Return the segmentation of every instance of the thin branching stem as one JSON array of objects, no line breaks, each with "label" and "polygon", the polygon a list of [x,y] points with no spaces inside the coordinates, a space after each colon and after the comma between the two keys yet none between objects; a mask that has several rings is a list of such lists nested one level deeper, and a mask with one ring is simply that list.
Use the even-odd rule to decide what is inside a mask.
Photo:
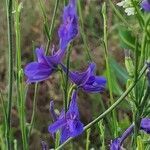
[{"label": "thin branching stem", "polygon": [[81,32],[81,36],[83,40],[84,46],[87,53],[88,59],[90,61],[92,61],[92,58],[90,54],[90,49],[88,45],[86,36],[84,30],[84,22],[82,14],[82,12],[81,8],[82,10],[81,5],[81,1],[79,0],[77,0],[79,15],[81,24],[79,25],[81,25],[80,28]]},{"label": "thin branching stem", "polygon": [[52,38],[52,34],[53,34],[54,27],[56,16],[57,11],[59,3],[59,0],[56,0],[55,4],[54,11],[52,18],[51,25],[49,31],[49,36],[46,48],[46,52],[45,53],[47,54],[49,49]]},{"label": "thin branching stem", "polygon": [[22,137],[23,149],[27,149],[28,145],[27,143],[26,130],[26,123],[25,106],[24,92],[23,85],[23,75],[21,67],[21,34],[20,29],[21,31],[20,22],[20,16],[22,5],[21,3],[19,4],[18,0],[16,0],[15,3],[15,25],[16,41],[16,65],[17,71],[16,75],[17,89],[17,103],[18,101],[17,105],[19,114],[20,124],[21,131]]},{"label": "thin branching stem", "polygon": [[[112,89],[113,89],[112,86],[111,71],[110,62],[108,49],[108,45],[107,32],[107,22],[106,7],[106,3],[104,3],[102,8],[102,12],[104,24],[104,39],[105,55],[106,67],[106,71],[108,83],[109,92],[110,98],[110,100],[111,106],[114,102],[113,92]],[[116,112],[114,111],[112,111],[112,122],[114,133],[115,138],[117,135],[118,137],[117,132],[117,125]]]},{"label": "thin branching stem", "polygon": [[28,136],[29,137],[30,137],[32,130],[35,118],[36,107],[37,101],[37,95],[38,85],[36,82],[34,92],[33,105],[32,113],[30,125]]},{"label": "thin branching stem", "polygon": [[10,150],[11,148],[11,115],[12,103],[12,99],[13,83],[13,43],[12,26],[12,20],[13,22],[12,13],[12,0],[6,0],[7,14],[7,20],[8,36],[8,59],[9,57],[8,64],[8,97],[7,114],[7,127],[6,131],[7,141],[7,149]]},{"label": "thin branching stem", "polygon": [[72,50],[71,49],[70,44],[68,47],[67,60],[67,65],[66,63],[67,70],[65,78],[65,89],[64,93],[65,91],[64,95],[65,93],[64,104],[64,108],[65,112],[67,112],[68,104],[68,89],[69,81],[68,83],[69,79],[69,74],[70,62],[70,58]]}]

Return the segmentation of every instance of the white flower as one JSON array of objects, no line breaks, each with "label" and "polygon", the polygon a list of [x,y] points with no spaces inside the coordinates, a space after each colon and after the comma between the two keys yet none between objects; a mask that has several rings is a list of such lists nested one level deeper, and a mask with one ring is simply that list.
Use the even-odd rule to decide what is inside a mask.
[{"label": "white flower", "polygon": [[131,0],[124,0],[122,1],[118,3],[117,2],[117,6],[122,7],[125,9],[125,12],[128,16],[133,15],[135,14],[135,10],[132,4]]},{"label": "white flower", "polygon": [[117,5],[121,7],[123,7],[125,5],[125,1],[120,1],[122,2],[118,2]]},{"label": "white flower", "polygon": [[136,14],[135,13],[135,9],[132,7],[128,8],[126,8],[125,11],[126,12],[128,16]]}]

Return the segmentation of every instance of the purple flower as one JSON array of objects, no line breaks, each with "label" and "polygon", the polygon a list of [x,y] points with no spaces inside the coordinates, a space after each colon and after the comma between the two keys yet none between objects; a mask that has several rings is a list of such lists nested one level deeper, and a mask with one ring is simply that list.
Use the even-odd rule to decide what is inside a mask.
[{"label": "purple flower", "polygon": [[144,0],[141,2],[141,6],[145,11],[150,12],[150,0]]},{"label": "purple flower", "polygon": [[[134,124],[132,124],[122,135],[120,138],[115,138],[117,139],[113,140],[110,146],[110,150],[120,150],[121,148],[121,146],[126,138],[133,132],[134,128]],[[147,133],[150,134],[150,118],[144,118],[141,120],[140,129],[141,130],[142,130]]]},{"label": "purple flower", "polygon": [[[82,72],[75,72],[69,71],[69,77],[73,83],[77,85],[78,88],[82,88],[85,92],[91,93],[102,92],[104,90],[106,83],[106,79],[104,77],[100,76],[96,76],[94,72],[95,72],[95,63],[91,63],[88,67],[86,71]],[[66,72],[67,72],[67,68],[62,64],[61,63],[62,69]]]},{"label": "purple flower", "polygon": [[113,140],[110,147],[110,150],[121,150],[120,147],[120,140],[121,139],[117,138]]},{"label": "purple flower", "polygon": [[63,50],[59,50],[51,56],[45,56],[44,51],[45,50],[41,47],[39,48],[37,48],[36,51],[37,61],[29,63],[25,68],[25,74],[27,77],[28,78],[27,81],[29,83],[39,82],[47,79],[52,73],[53,72],[57,69],[57,66],[61,61],[63,57],[65,52]]},{"label": "purple flower", "polygon": [[116,139],[112,141],[110,148],[110,150],[121,150],[121,146],[123,142],[132,132],[134,128],[134,127],[133,123],[122,135],[120,138],[116,138]]},{"label": "purple flower", "polygon": [[141,122],[140,129],[149,134],[150,134],[150,118],[143,118]]},{"label": "purple flower", "polygon": [[[78,109],[77,103],[76,101],[77,93],[75,90],[72,95],[72,97],[69,107],[68,112],[67,110],[66,115],[63,109],[63,111],[62,111],[60,115],[55,122],[48,127],[49,132],[53,135],[55,133],[59,130],[60,130],[61,136],[61,140],[60,138],[61,143],[62,143],[68,139],[70,137],[74,137],[80,135],[83,131],[83,125],[80,121]],[[52,107],[51,107],[52,109],[54,108]],[[54,112],[53,109],[52,112]]]},{"label": "purple flower", "polygon": [[78,20],[76,6],[76,0],[70,0],[69,5],[64,8],[63,17],[63,22],[59,29],[58,34],[59,34],[60,42],[60,48],[64,50],[65,49],[66,49],[69,42],[72,42],[70,41],[74,39],[72,38],[75,38],[78,33]]}]

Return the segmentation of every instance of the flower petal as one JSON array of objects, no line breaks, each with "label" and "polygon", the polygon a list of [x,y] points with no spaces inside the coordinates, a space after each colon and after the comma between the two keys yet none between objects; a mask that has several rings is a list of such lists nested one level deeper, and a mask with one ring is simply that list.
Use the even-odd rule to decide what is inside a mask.
[{"label": "flower petal", "polygon": [[35,52],[37,57],[38,62],[41,63],[47,64],[46,59],[45,61],[45,56],[43,47],[39,47],[41,48],[36,48]]},{"label": "flower petal", "polygon": [[143,0],[141,4],[141,6],[145,11],[150,12],[150,1],[148,0]]},{"label": "flower petal", "polygon": [[142,131],[143,129],[146,133],[150,134],[150,118],[144,118],[141,120],[141,124],[140,127]]},{"label": "flower petal", "polygon": [[110,150],[121,150],[120,142],[119,138],[117,138],[113,140],[110,146]]},{"label": "flower petal", "polygon": [[55,55],[49,56],[46,57],[47,61],[49,64],[49,65],[53,65],[51,66],[55,67],[62,61],[63,57],[65,54],[65,50],[60,49],[55,53],[53,54]]},{"label": "flower petal", "polygon": [[76,101],[77,97],[77,91],[74,90],[72,96],[70,104],[69,109],[67,113],[68,114],[72,114],[76,116],[74,117],[78,117],[79,115],[77,103]]},{"label": "flower petal", "polygon": [[50,67],[44,64],[43,64],[36,62],[31,62],[33,63],[29,63],[25,68],[25,74],[28,78],[27,82],[29,83],[42,81],[48,78],[53,71]]},{"label": "flower petal", "polygon": [[67,126],[63,126],[65,127],[62,127],[61,134],[60,142],[62,143],[66,141],[70,136],[70,132],[67,128]]},{"label": "flower petal", "polygon": [[70,135],[72,137],[74,137],[80,135],[83,131],[83,124],[79,121],[81,120],[73,120],[75,121],[70,121],[69,125]]},{"label": "flower petal", "polygon": [[61,143],[65,142],[68,138],[73,137],[75,137],[79,135],[83,132],[83,124],[79,121],[75,121],[71,123],[70,122],[69,126],[66,126],[62,127],[61,134]]},{"label": "flower petal", "polygon": [[56,132],[56,131],[60,129],[66,124],[66,120],[64,119],[58,119],[57,121],[50,125],[49,124],[48,131],[52,134]]},{"label": "flower petal", "polygon": [[104,77],[98,76],[91,76],[87,82],[87,83],[82,86],[83,90],[87,92],[92,92],[93,93],[98,92],[102,92],[104,90],[106,83],[106,79]]},{"label": "flower petal", "polygon": [[[92,75],[95,68],[95,64],[93,63],[91,63],[88,68],[85,72],[73,72],[69,71],[69,77],[72,81],[73,82],[79,86],[84,85],[88,80],[91,75]],[[61,65],[63,70],[67,73],[67,68],[63,65]]]},{"label": "flower petal", "polygon": [[65,49],[66,49],[69,42],[71,42],[71,40],[73,40],[78,33],[78,22],[77,13],[75,0],[70,0],[69,5],[64,8],[63,17],[63,23],[60,27],[58,32],[60,40],[60,48],[64,50]]}]

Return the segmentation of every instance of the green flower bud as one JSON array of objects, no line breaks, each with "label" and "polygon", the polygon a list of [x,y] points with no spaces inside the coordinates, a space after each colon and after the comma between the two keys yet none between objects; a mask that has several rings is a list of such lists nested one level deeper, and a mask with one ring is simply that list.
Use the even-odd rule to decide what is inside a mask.
[{"label": "green flower bud", "polygon": [[125,66],[128,73],[131,78],[134,77],[134,67],[133,62],[131,58],[128,54],[124,54],[126,55],[125,58]]}]

